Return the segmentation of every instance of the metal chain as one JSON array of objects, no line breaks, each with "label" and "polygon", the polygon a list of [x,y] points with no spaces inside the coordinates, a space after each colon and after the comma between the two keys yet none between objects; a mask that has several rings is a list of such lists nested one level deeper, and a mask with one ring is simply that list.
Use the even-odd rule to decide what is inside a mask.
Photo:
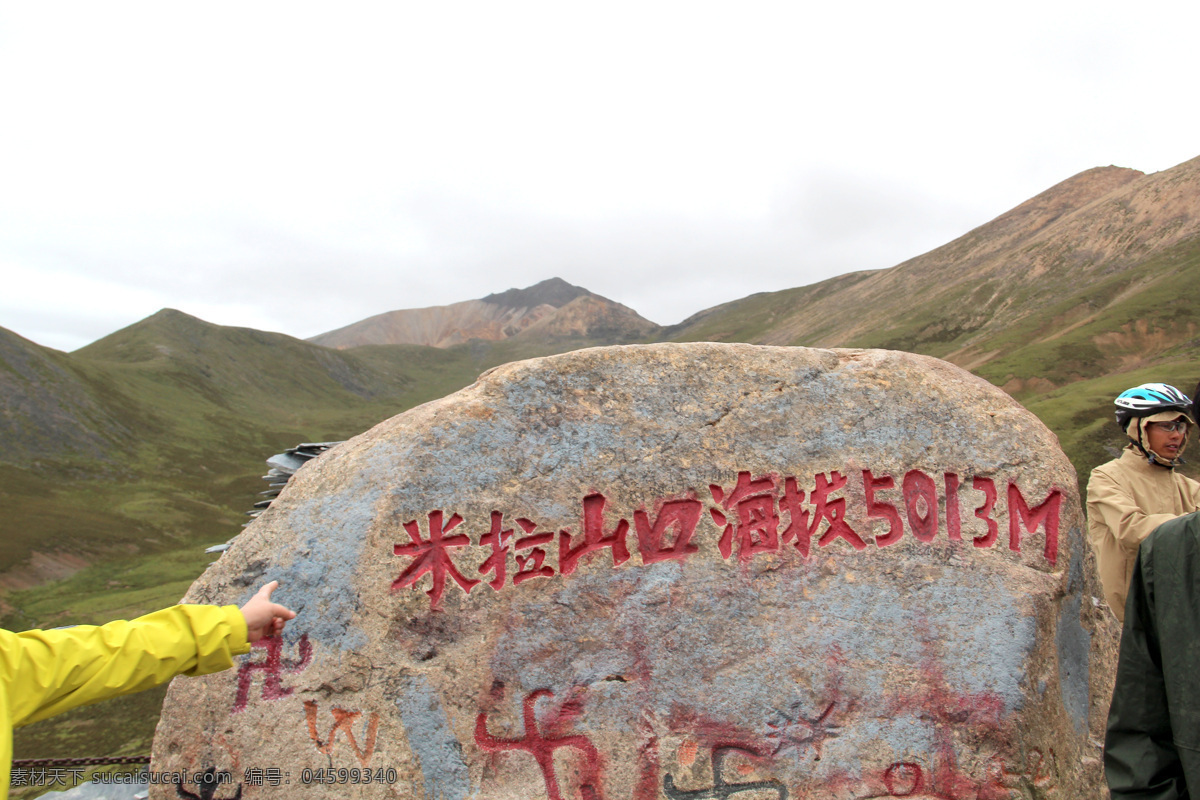
[{"label": "metal chain", "polygon": [[11,764],[15,768],[49,768],[70,767],[94,765],[113,765],[150,764],[150,756],[146,756],[120,756],[44,759],[14,759]]}]

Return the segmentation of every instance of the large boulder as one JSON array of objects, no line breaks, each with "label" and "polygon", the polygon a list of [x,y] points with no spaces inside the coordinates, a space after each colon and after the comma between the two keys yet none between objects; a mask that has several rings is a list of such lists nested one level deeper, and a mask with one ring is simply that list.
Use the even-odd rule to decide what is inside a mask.
[{"label": "large boulder", "polygon": [[1074,471],[1050,431],[1003,392],[944,361],[899,352],[692,344],[597,348],[499,367],[456,394],[394,417],[304,466],[279,498],[190,589],[188,602],[240,603],[268,579],[282,581],[276,598],[300,612],[282,639],[261,643],[233,671],[172,684],[155,741],[152,797],[337,797],[672,800],[902,797],[923,798],[1097,797],[1102,787],[1098,743],[1112,667],[1113,622],[1096,604]]}]

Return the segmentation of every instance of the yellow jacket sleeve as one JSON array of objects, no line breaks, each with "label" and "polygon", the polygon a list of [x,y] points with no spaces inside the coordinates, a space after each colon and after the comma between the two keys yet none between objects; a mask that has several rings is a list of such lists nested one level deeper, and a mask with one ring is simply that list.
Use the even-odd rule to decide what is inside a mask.
[{"label": "yellow jacket sleeve", "polygon": [[85,704],[154,687],[180,674],[199,675],[230,668],[233,656],[249,652],[245,619],[237,606],[179,605],[130,621],[115,621],[102,626],[82,626],[48,631],[36,630],[19,633],[0,630],[0,800],[7,799],[12,750],[12,729]]},{"label": "yellow jacket sleeve", "polygon": [[4,677],[9,703],[10,724],[18,727],[79,706],[157,686],[180,674],[200,675],[232,667],[232,657],[249,651],[245,620],[237,606],[179,605],[130,621],[115,621],[102,626],[83,626],[47,631],[36,630],[19,633],[0,632],[0,672]]}]

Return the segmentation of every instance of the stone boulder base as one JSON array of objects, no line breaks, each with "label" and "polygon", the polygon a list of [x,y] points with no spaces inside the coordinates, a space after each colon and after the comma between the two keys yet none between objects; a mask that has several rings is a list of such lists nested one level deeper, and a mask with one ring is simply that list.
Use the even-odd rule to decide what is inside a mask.
[{"label": "stone boulder base", "polygon": [[1095,606],[1074,472],[1047,428],[997,388],[939,360],[896,352],[689,344],[605,348],[505,365],[451,396],[398,415],[304,466],[281,496],[191,588],[188,602],[240,603],[268,579],[282,582],[277,598],[301,613],[282,639],[260,643],[233,671],[172,684],[154,745],[155,797],[284,797],[549,800],[760,800],[794,798],[1075,798],[1100,796],[1102,783],[1096,743],[1111,678],[1112,623]]}]

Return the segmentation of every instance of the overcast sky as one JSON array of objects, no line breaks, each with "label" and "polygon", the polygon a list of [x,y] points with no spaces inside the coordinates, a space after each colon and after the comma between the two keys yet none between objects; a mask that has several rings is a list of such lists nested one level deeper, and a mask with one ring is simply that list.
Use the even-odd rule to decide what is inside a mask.
[{"label": "overcast sky", "polygon": [[751,293],[806,285],[844,272],[889,267],[939,246],[1083,169],[1114,164],[1153,173],[1200,155],[1200,105],[1195,100],[1195,40],[1200,4],[1177,2],[824,2],[593,2],[167,3],[6,3],[0,6],[0,325],[44,345],[70,351],[169,306],[215,323],[311,336],[384,311],[454,303],[557,276],[628,305],[661,325]]}]

